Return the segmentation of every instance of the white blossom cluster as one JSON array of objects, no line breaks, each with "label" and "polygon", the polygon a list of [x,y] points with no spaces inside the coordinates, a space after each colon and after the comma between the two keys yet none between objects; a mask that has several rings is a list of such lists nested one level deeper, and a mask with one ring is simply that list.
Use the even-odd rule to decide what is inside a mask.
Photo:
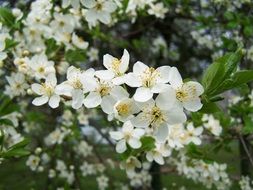
[{"label": "white blossom cluster", "polygon": [[201,183],[206,186],[209,190],[210,189],[214,186],[219,190],[227,189],[227,188],[231,186],[231,181],[226,171],[228,165],[224,164],[219,164],[215,162],[209,163],[206,162],[202,160],[192,159],[183,154],[179,154],[181,155],[176,159],[172,160],[176,166],[177,170],[180,175],[184,175],[186,178],[191,179],[196,182]]},{"label": "white blossom cluster", "polygon": [[220,121],[216,119],[215,119],[213,115],[210,115],[204,114],[202,118],[202,120],[204,123],[203,125],[205,129],[206,129],[211,132],[214,136],[220,136],[222,132],[222,126],[220,125]]},{"label": "white blossom cluster", "polygon": [[6,47],[6,44],[5,40],[11,37],[10,36],[8,33],[8,31],[5,31],[3,28],[2,23],[0,23],[0,63],[2,66],[2,61],[7,58],[7,53],[4,51]]},{"label": "white blossom cluster", "polygon": [[253,188],[253,181],[247,176],[242,176],[239,182],[240,188],[242,190],[252,190]]},{"label": "white blossom cluster", "polygon": [[[89,108],[94,108],[100,106],[103,112],[107,114],[109,120],[115,119],[121,121],[123,124],[122,130],[110,133],[112,138],[117,141],[116,151],[120,153],[126,152],[127,144],[134,149],[139,149],[142,145],[140,139],[144,136],[153,136],[156,140],[156,149],[146,155],[149,161],[156,160],[158,163],[163,164],[163,157],[169,156],[171,151],[167,147],[165,143],[169,133],[169,126],[184,123],[187,119],[184,110],[195,112],[199,110],[202,106],[200,97],[204,90],[200,83],[191,81],[185,82],[184,83],[176,67],[162,66],[156,69],[148,66],[139,61],[134,64],[132,72],[127,73],[130,58],[127,50],[124,50],[123,56],[119,59],[107,54],[103,58],[103,64],[107,70],[100,70],[96,71],[92,68],[84,71],[72,66],[67,69],[67,80],[57,85],[55,70],[52,62],[47,60],[44,55],[35,58],[44,60],[39,62],[33,62],[33,66],[34,70],[33,74],[35,79],[44,79],[43,84],[35,83],[31,85],[32,90],[40,97],[35,98],[32,103],[37,106],[48,103],[50,107],[54,108],[58,107],[62,96],[71,99],[71,108],[78,109],[82,107]],[[186,141],[182,144],[193,142],[196,144],[201,144],[197,137],[201,134],[203,129],[199,128],[195,129],[192,125],[188,125],[186,132],[182,138]],[[136,90],[132,97],[128,92],[126,88],[132,88]],[[56,135],[62,141],[57,130],[52,135]],[[170,131],[172,135],[175,131]]]}]

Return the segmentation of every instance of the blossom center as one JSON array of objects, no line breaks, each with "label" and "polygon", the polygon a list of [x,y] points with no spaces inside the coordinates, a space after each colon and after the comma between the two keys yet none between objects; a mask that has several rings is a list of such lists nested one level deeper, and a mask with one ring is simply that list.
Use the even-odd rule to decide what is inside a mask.
[{"label": "blossom center", "polygon": [[114,72],[116,75],[120,76],[121,74],[120,70],[119,69],[121,62],[122,61],[116,58],[114,58],[112,62],[111,68]]},{"label": "blossom center", "polygon": [[141,77],[142,82],[143,86],[147,87],[151,87],[155,84],[158,77],[159,77],[160,73],[152,67],[148,68],[143,72],[143,73]]},{"label": "blossom center", "polygon": [[79,89],[83,88],[83,85],[79,79],[75,79],[72,83],[74,88],[77,89]]},{"label": "blossom center", "polygon": [[116,109],[117,111],[120,116],[123,116],[128,115],[130,108],[130,106],[129,105],[125,103],[122,103],[118,105],[117,104]]},{"label": "blossom center", "polygon": [[109,85],[105,84],[101,84],[98,90],[98,91],[102,97],[108,95],[110,93],[111,89],[111,87]]},{"label": "blossom center", "polygon": [[154,106],[151,111],[151,125],[158,124],[158,125],[164,122],[165,120],[163,116],[163,114],[161,110],[156,106]]}]

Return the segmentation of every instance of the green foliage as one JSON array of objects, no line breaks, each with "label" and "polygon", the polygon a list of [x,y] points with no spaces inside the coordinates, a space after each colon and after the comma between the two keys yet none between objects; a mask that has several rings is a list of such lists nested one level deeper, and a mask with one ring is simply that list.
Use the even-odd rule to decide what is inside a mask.
[{"label": "green foliage", "polygon": [[46,55],[50,57],[53,56],[58,49],[59,47],[54,39],[50,38],[51,39],[47,39],[45,42],[47,48],[46,51]]},{"label": "green foliage", "polygon": [[15,22],[15,18],[9,9],[2,7],[0,9],[0,20],[2,23],[10,28],[14,26]]},{"label": "green foliage", "polygon": [[208,67],[202,78],[202,84],[204,87],[205,91],[202,97],[203,107],[201,112],[208,113],[212,113],[220,111],[220,110],[216,103],[213,103],[223,99],[220,94],[228,90],[241,87],[247,83],[253,81],[253,70],[245,70],[237,71],[238,66],[240,61],[242,57],[242,53],[241,48],[234,53],[228,53],[222,57],[218,59],[212,64]]},{"label": "green foliage", "polygon": [[249,134],[253,133],[253,122],[252,117],[248,116],[244,116],[243,119],[244,127],[243,125],[242,133],[246,135]]},{"label": "green foliage", "polygon": [[85,61],[86,60],[85,51],[83,50],[68,50],[65,54],[65,58],[68,62],[72,63],[74,62],[78,62]]},{"label": "green foliage", "polygon": [[18,42],[14,41],[15,40],[9,39],[7,38],[5,41],[5,49],[7,50],[12,48],[16,46],[17,44],[18,46]]}]

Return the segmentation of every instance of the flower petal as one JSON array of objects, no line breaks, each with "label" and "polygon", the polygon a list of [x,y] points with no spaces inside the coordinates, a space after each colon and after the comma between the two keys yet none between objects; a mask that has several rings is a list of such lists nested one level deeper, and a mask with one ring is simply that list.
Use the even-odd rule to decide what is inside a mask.
[{"label": "flower petal", "polygon": [[117,140],[119,140],[123,138],[124,137],[122,132],[121,132],[115,131],[117,132],[111,132],[109,133],[112,139]]},{"label": "flower petal", "polygon": [[158,95],[155,101],[156,101],[156,105],[163,110],[167,110],[171,109],[171,107],[175,104],[176,98],[176,93],[174,89],[170,87],[166,88],[166,90]]},{"label": "flower petal", "polygon": [[157,82],[160,83],[168,83],[170,80],[170,73],[171,67],[169,66],[162,66],[156,69],[159,73],[159,77],[157,78]]},{"label": "flower petal", "polygon": [[59,105],[60,100],[60,96],[55,94],[56,95],[51,96],[49,100],[49,106],[52,108],[57,108]]},{"label": "flower petal", "polygon": [[134,138],[130,138],[128,141],[128,143],[132,148],[137,149],[141,147],[141,143],[138,139]]},{"label": "flower petal", "polygon": [[173,88],[180,88],[183,84],[182,78],[177,68],[176,67],[172,67],[170,70],[169,81]]},{"label": "flower petal", "polygon": [[149,100],[153,97],[153,94],[149,88],[141,87],[139,87],[136,91],[134,95],[134,100],[140,102],[145,102]]},{"label": "flower petal", "polygon": [[118,142],[116,146],[116,152],[121,153],[125,152],[127,148],[126,145],[126,141],[124,140],[122,140]]},{"label": "flower petal", "polygon": [[99,93],[95,92],[90,92],[88,96],[85,98],[83,102],[86,107],[89,108],[94,108],[100,105],[102,101],[102,99]]},{"label": "flower petal", "polygon": [[48,102],[49,99],[48,96],[40,96],[42,97],[38,97],[33,100],[32,103],[33,104],[37,106],[40,106]]}]

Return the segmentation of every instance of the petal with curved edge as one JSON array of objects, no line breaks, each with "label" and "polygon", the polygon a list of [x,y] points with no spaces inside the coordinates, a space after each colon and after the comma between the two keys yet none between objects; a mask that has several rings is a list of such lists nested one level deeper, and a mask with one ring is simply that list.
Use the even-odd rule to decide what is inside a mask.
[{"label": "petal with curved edge", "polygon": [[126,79],[126,75],[122,75],[124,76],[115,77],[117,78],[112,79],[112,83],[115,85],[120,85],[125,83]]},{"label": "petal with curved edge", "polygon": [[136,91],[133,97],[134,97],[134,100],[138,102],[145,102],[149,100],[153,97],[153,94],[149,88],[141,87],[139,87]]},{"label": "petal with curved edge", "polygon": [[171,67],[169,66],[162,66],[156,69],[159,73],[159,77],[157,78],[157,82],[160,83],[168,83],[170,80],[170,73]]},{"label": "petal with curved edge", "polygon": [[125,82],[128,86],[133,87],[138,87],[142,86],[142,83],[139,77],[133,73],[128,73],[126,76]]},{"label": "petal with curved edge", "polygon": [[89,9],[94,7],[96,5],[96,1],[94,0],[80,0],[80,1],[85,7],[89,8]]},{"label": "petal with curved edge", "polygon": [[71,91],[72,93],[73,88],[72,86],[67,83],[69,82],[64,82],[56,86],[55,91],[56,94],[60,95],[71,96]]},{"label": "petal with curved edge", "polygon": [[60,96],[55,94],[56,95],[51,96],[49,99],[49,106],[52,108],[57,108],[59,105],[60,100]]},{"label": "petal with curved edge", "polygon": [[186,110],[190,111],[195,112],[201,109],[203,105],[201,102],[200,98],[197,98],[192,100],[184,102],[183,101],[183,105]]},{"label": "petal with curved edge", "polygon": [[154,155],[154,159],[158,164],[163,165],[164,163],[164,159],[161,154],[157,153],[155,154]]},{"label": "petal with curved edge", "polygon": [[111,132],[109,133],[112,139],[117,140],[119,140],[123,138],[124,136],[122,132],[121,132],[115,131],[117,132]]},{"label": "petal with curved edge", "polygon": [[124,99],[129,97],[129,95],[127,91],[121,86],[117,86],[113,87],[110,93],[111,96],[118,100]]},{"label": "petal with curved edge", "polygon": [[169,82],[172,86],[174,88],[181,88],[182,84],[183,86],[183,81],[181,76],[177,68],[176,67],[172,67],[170,70],[169,78]]},{"label": "petal with curved edge", "polygon": [[85,107],[90,108],[94,108],[100,105],[102,101],[102,99],[99,93],[95,92],[90,92],[88,96],[84,99],[83,104],[84,102]]},{"label": "petal with curved edge", "polygon": [[186,122],[187,118],[182,108],[175,106],[177,107],[172,107],[170,110],[165,112],[166,118],[167,123],[171,125],[178,124],[180,124]]},{"label": "petal with curved edge", "polygon": [[151,92],[156,93],[161,93],[165,91],[166,89],[167,88],[171,86],[168,84],[159,83],[155,84],[151,89]]},{"label": "petal with curved edge", "polygon": [[122,73],[122,74],[126,72],[128,68],[129,64],[129,61],[130,57],[128,52],[125,48],[123,54],[123,55],[120,61],[121,61],[119,68],[120,73]]},{"label": "petal with curved edge", "polygon": [[168,136],[168,125],[166,124],[165,124],[161,125],[161,126],[156,129],[158,130],[156,130],[154,135],[155,135],[157,141],[161,143],[164,143],[166,140]]},{"label": "petal with curved edge", "polygon": [[115,58],[116,57],[114,57],[109,54],[107,54],[103,56],[103,65],[104,65],[106,69],[111,70],[112,64]]},{"label": "petal with curved edge", "polygon": [[102,98],[101,107],[104,112],[108,114],[112,114],[113,113],[113,109],[116,102],[116,101],[113,97],[109,95],[110,96],[106,96]]},{"label": "petal with curved edge", "polygon": [[48,102],[49,99],[48,96],[40,96],[42,97],[38,97],[33,100],[32,103],[33,104],[37,106],[40,106]]},{"label": "petal with curved edge", "polygon": [[134,137],[138,139],[140,139],[140,137],[141,137],[145,134],[145,130],[138,128],[136,129],[134,129],[133,134]]},{"label": "petal with curved edge", "polygon": [[149,68],[148,66],[143,63],[139,61],[135,63],[133,67],[133,73],[138,76],[139,75],[143,74],[144,71]]},{"label": "petal with curved edge", "polygon": [[158,95],[155,101],[157,106],[163,110],[168,110],[172,108],[175,103],[176,99],[176,94],[175,90],[171,87],[167,87],[169,88],[166,88],[166,90]]},{"label": "petal with curved edge", "polygon": [[148,127],[150,123],[149,122],[149,118],[146,118],[145,116],[145,112],[144,114],[143,112],[139,114],[135,117],[131,119],[132,124],[136,127],[144,128]]},{"label": "petal with curved edge", "polygon": [[84,95],[82,90],[78,89],[74,89],[72,92],[72,108],[77,109],[81,108],[81,107],[83,103]]},{"label": "petal with curved edge", "polygon": [[42,85],[35,83],[36,84],[32,84],[31,87],[34,92],[39,95],[43,95],[44,93],[44,89]]},{"label": "petal with curved edge", "polygon": [[110,70],[99,70],[101,71],[97,71],[95,72],[95,76],[96,76],[101,79],[104,80],[110,80],[114,78],[115,74]]},{"label": "petal with curved edge", "polygon": [[119,141],[116,146],[116,152],[121,153],[125,152],[127,148],[126,146],[126,142],[123,138],[123,140]]},{"label": "petal with curved edge", "polygon": [[134,128],[134,127],[130,121],[126,121],[123,125],[122,130],[124,133],[130,133],[128,134],[132,133],[132,132]]},{"label": "petal with curved edge", "polygon": [[127,141],[128,143],[132,148],[137,149],[141,147],[141,142],[137,139],[135,138],[131,138]]}]

